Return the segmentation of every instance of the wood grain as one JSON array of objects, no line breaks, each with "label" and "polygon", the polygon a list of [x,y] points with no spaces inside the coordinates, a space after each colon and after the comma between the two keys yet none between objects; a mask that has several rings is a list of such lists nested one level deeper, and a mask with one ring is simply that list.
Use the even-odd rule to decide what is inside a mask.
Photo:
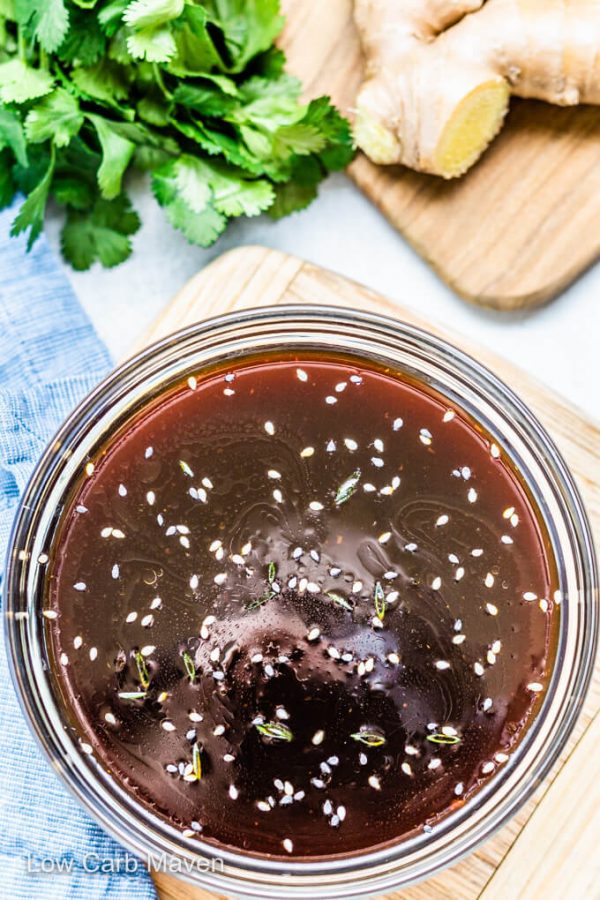
[{"label": "wood grain", "polygon": [[[594,107],[562,109],[540,103],[515,101],[504,132],[480,162],[464,179],[448,182],[398,167],[376,167],[361,155],[349,169],[350,176],[422,256],[457,293],[474,303],[509,310],[541,304],[559,293],[600,256],[600,112]],[[309,97],[329,93],[342,110],[350,114],[362,75],[363,64],[358,38],[352,22],[352,0],[282,0],[288,19],[282,42],[288,55],[289,69],[303,79]]]},{"label": "wood grain", "polygon": [[[600,724],[600,672],[597,667],[595,679],[571,740],[551,774],[513,820],[492,839],[460,864],[427,882],[390,896],[395,900],[469,900],[480,897],[490,900],[514,900],[526,896],[530,900],[588,900],[600,896],[600,857],[595,846],[599,836],[600,778],[598,743]],[[486,350],[474,348],[458,336],[442,331],[367,289],[330,272],[278,252],[259,247],[248,247],[225,254],[192,279],[158,318],[137,349],[183,327],[213,315],[262,305],[296,302],[321,303],[379,311],[431,330],[473,354],[514,388],[531,407],[554,438],[574,473],[583,495],[596,535],[600,533],[600,430],[576,410],[515,367]],[[212,896],[161,874],[156,880],[162,900],[211,900]]]}]

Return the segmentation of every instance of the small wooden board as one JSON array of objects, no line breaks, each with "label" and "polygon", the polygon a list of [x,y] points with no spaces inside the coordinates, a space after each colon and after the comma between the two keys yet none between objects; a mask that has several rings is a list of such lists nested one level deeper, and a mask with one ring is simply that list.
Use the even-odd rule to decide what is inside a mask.
[{"label": "small wooden board", "polygon": [[[534,306],[545,302],[564,289],[600,256],[600,110],[596,107],[563,109],[540,103],[515,101],[504,131],[476,167],[462,179],[449,182],[398,167],[376,167],[361,155],[349,168],[350,176],[439,275],[459,294],[472,302],[505,310]],[[358,37],[352,21],[352,0],[282,0],[288,19],[282,42],[288,56],[290,70],[304,81],[308,97],[330,94],[342,111],[350,113],[362,78],[363,62]]]},{"label": "small wooden board", "polygon": [[[600,826],[600,673],[599,669],[572,738],[552,772],[525,807],[493,839],[455,867],[422,884],[389,896],[395,900],[521,900],[593,900],[600,897],[600,856],[596,850]],[[600,430],[570,406],[516,368],[487,351],[470,347],[464,340],[446,333],[363,287],[301,260],[257,246],[233,250],[212,263],[188,283],[159,317],[137,349],[183,327],[221,313],[270,304],[310,302],[374,310],[429,329],[465,349],[503,378],[531,407],[555,439],[577,479],[597,536],[600,532]],[[161,900],[211,900],[212,895],[161,874],[156,879]]]}]

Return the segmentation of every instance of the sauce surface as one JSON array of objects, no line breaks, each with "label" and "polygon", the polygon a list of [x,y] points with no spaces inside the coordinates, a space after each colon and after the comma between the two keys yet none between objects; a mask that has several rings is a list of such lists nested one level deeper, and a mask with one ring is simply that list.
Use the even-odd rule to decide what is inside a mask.
[{"label": "sauce surface", "polygon": [[184,383],[149,406],[89,464],[64,513],[47,576],[46,623],[60,690],[85,747],[142,803],[190,836],[259,855],[310,857],[356,852],[432,828],[505,765],[541,700],[551,667],[558,624],[554,567],[538,512],[497,446],[466,415],[422,387],[355,361],[306,355],[301,358],[269,358]]}]

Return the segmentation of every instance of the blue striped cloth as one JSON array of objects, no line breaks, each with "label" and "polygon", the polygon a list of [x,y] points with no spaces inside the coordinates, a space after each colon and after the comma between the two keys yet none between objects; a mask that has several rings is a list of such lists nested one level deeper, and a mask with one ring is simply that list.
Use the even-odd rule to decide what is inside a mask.
[{"label": "blue striped cloth", "polygon": [[[15,210],[0,212],[0,558],[5,559],[7,539],[18,500],[35,462],[62,420],[111,367],[111,359],[77,300],[43,237],[26,256],[24,240],[8,237]],[[23,719],[8,672],[4,639],[0,634],[0,895],[10,900],[124,898],[147,900],[156,896],[150,876],[142,864],[132,873],[121,871],[132,858],[79,808],[42,757]],[[95,871],[105,859],[110,870],[107,874]]]}]

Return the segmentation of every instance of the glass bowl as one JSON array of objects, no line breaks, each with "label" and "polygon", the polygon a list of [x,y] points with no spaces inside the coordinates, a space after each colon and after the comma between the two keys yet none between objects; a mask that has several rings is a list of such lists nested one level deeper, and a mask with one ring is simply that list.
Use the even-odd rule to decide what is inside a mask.
[{"label": "glass bowl", "polygon": [[[221,894],[262,898],[341,898],[380,895],[429,877],[471,852],[513,816],[548,773],[572,731],[592,673],[598,633],[597,572],[589,523],[573,480],[553,442],[526,406],[492,373],[453,346],[414,327],[372,313],[321,306],[300,305],[257,309],[211,319],[162,340],[119,367],[80,404],[51,442],[30,480],[13,527],[5,589],[5,622],[14,682],[28,722],[53,766],[88,812],[123,845],[143,858],[159,860],[196,884]],[[299,862],[255,858],[189,838],[135,802],[83,748],[64,718],[50,667],[43,622],[44,570],[37,558],[49,552],[67,495],[86,461],[127,420],[170,385],[230,360],[262,352],[306,349],[343,352],[381,363],[426,383],[481,424],[521,474],[545,522],[556,562],[563,601],[555,665],[543,704],[510,761],[460,809],[448,815],[430,834],[421,834],[386,848],[323,861]]]}]

